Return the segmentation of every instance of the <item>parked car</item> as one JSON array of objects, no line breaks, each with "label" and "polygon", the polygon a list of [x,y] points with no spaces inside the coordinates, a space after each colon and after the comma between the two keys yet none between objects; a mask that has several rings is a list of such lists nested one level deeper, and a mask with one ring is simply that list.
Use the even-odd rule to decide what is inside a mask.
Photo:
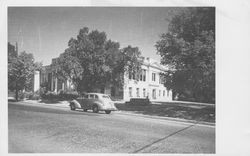
[{"label": "parked car", "polygon": [[142,106],[151,104],[150,100],[147,98],[131,98],[129,102],[128,100],[125,104],[137,106]]},{"label": "parked car", "polygon": [[94,113],[98,113],[100,111],[105,111],[106,114],[110,114],[112,110],[113,111],[116,111],[117,109],[114,104],[114,103],[108,95],[99,93],[88,93],[83,96],[81,96],[76,99],[71,101],[69,107],[70,105],[71,110],[79,109],[83,109],[85,111],[89,110],[93,110]]}]

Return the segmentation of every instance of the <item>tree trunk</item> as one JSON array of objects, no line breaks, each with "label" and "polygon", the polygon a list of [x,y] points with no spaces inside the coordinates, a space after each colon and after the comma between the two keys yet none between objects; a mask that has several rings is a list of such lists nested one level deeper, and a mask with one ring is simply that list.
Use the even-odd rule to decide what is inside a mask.
[{"label": "tree trunk", "polygon": [[18,98],[18,90],[16,88],[15,93],[15,97],[16,101],[20,100]]}]

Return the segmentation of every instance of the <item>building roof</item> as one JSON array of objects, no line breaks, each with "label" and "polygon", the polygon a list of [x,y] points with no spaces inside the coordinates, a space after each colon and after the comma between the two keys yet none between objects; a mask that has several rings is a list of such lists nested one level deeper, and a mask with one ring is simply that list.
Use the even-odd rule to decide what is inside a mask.
[{"label": "building roof", "polygon": [[143,65],[148,66],[159,69],[160,70],[166,71],[169,70],[169,67],[161,65],[159,62],[160,61],[157,61],[151,58],[147,57],[148,58],[143,58]]}]

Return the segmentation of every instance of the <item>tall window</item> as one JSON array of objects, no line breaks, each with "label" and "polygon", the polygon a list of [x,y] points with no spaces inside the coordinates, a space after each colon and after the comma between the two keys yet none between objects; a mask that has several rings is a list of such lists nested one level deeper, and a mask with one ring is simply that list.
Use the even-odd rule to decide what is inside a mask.
[{"label": "tall window", "polygon": [[138,89],[137,87],[136,92],[137,97],[140,97],[139,92],[139,87]]},{"label": "tall window", "polygon": [[156,99],[156,89],[153,89],[152,92],[152,98],[155,99]]},{"label": "tall window", "polygon": [[163,90],[163,97],[165,97],[165,90]]},{"label": "tall window", "polygon": [[129,79],[132,79],[132,75],[130,71],[129,74]]},{"label": "tall window", "polygon": [[129,72],[129,79],[131,79],[135,80],[135,73],[131,72]]},{"label": "tall window", "polygon": [[159,98],[161,95],[161,90],[159,90]]},{"label": "tall window", "polygon": [[143,97],[146,97],[146,90],[147,89],[143,88]]},{"label": "tall window", "polygon": [[140,81],[146,81],[146,70],[144,68],[141,72],[140,77]]},{"label": "tall window", "polygon": [[152,81],[155,81],[156,77],[156,73],[152,73]]},{"label": "tall window", "polygon": [[129,87],[129,97],[132,97],[132,87]]},{"label": "tall window", "polygon": [[164,76],[163,75],[159,75],[159,82],[160,84],[164,84]]}]

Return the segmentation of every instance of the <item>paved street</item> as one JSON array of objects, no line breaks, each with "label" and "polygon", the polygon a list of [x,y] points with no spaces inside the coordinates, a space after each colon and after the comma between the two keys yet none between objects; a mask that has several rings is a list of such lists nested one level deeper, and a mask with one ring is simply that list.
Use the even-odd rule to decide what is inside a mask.
[{"label": "paved street", "polygon": [[62,108],[51,106],[33,105],[20,102],[16,103],[9,102],[8,110],[9,146],[9,153],[31,153],[35,152],[42,153],[101,153],[179,153],[215,153],[215,129],[213,126],[199,125],[188,123],[179,122],[157,119],[146,118],[138,116],[132,116],[115,112],[108,115],[101,112],[97,114],[92,112],[72,111],[66,108]]}]

